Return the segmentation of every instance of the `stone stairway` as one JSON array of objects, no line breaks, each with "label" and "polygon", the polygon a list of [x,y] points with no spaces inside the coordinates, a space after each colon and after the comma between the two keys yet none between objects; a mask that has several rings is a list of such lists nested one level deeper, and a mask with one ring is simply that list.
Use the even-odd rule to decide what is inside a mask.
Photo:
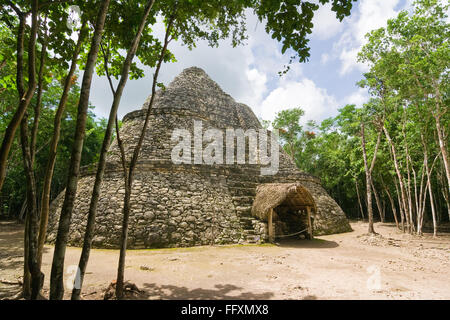
[{"label": "stone stairway", "polygon": [[253,202],[255,195],[255,191],[256,183],[250,183],[242,184],[242,180],[238,181],[228,181],[229,189],[232,195],[232,200],[238,214],[240,218],[240,222],[243,232],[242,239],[244,243],[260,243],[261,235],[259,235],[255,229],[254,224],[255,218],[251,214],[251,210]]}]

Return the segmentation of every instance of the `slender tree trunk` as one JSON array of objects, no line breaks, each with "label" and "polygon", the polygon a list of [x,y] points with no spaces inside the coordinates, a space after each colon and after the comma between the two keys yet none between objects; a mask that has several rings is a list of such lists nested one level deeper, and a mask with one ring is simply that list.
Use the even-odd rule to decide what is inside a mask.
[{"label": "slender tree trunk", "polygon": [[[420,221],[420,232],[418,229],[417,232],[418,234],[422,232],[423,221],[426,202],[426,188],[427,190],[426,184],[424,187],[425,167],[425,166],[428,161],[428,157],[427,152],[425,147],[424,149],[424,159],[421,177],[420,188],[419,193],[419,197],[417,202],[418,202],[417,213],[418,225],[419,227],[419,219]],[[422,134],[422,138],[423,140],[423,136]]]},{"label": "slender tree trunk", "polygon": [[399,209],[401,221],[401,229],[404,233],[405,231],[405,225],[404,227],[405,220],[404,213],[402,205],[401,196],[399,190],[398,184],[394,176],[394,183],[396,191],[398,204],[399,205]]},{"label": "slender tree trunk", "polygon": [[40,204],[40,223],[38,241],[38,263],[41,267],[44,246],[47,230],[50,202],[50,197],[51,185],[57,154],[57,149],[59,141],[61,124],[62,118],[69,94],[73,81],[73,77],[75,72],[78,58],[82,42],[83,42],[88,30],[85,26],[87,22],[84,22],[81,28],[75,49],[73,53],[70,70],[65,79],[65,81],[62,96],[55,114],[52,139],[51,139],[48,158],[44,179]]},{"label": "slender tree trunk", "polygon": [[[412,210],[413,210],[411,193],[411,185],[410,168],[409,163],[410,165],[410,158],[407,139],[405,130],[406,122],[406,110],[404,107],[404,111],[403,115],[404,115],[402,123],[402,130],[404,141],[406,157],[406,169],[407,177],[406,194],[408,202],[409,221],[410,221],[409,227],[410,229],[410,233],[413,233],[415,230]],[[412,168],[412,164],[411,162],[411,166]]]},{"label": "slender tree trunk", "polygon": [[378,194],[375,187],[373,183],[373,179],[371,179],[371,186],[373,190],[374,198],[375,196],[376,203],[380,218],[380,221],[384,223],[385,221],[384,217],[384,213],[382,207]]},{"label": "slender tree trunk", "polygon": [[[110,145],[112,134],[117,117],[117,112],[125,85],[128,79],[130,69],[140,41],[142,33],[145,27],[147,19],[155,0],[149,0],[144,10],[144,14],[137,32],[129,49],[122,70],[121,78],[118,85],[117,90],[113,90],[114,97],[100,154],[100,157],[97,168],[97,172],[90,204],[86,229],[84,237],[83,249],[81,255],[79,263],[78,273],[80,281],[80,288],[74,288],[72,292],[72,300],[76,300],[80,299],[80,294],[85,272],[89,258],[92,241],[94,234],[96,212],[106,164],[106,157]],[[104,68],[108,68],[106,64]]]},{"label": "slender tree trunk", "polygon": [[447,185],[450,189],[450,170],[448,160],[448,154],[446,146],[444,137],[442,131],[440,120],[440,115],[438,115],[433,118],[435,118],[437,134],[438,134],[439,145],[444,165],[446,175],[447,179]]},{"label": "slender tree trunk", "polygon": [[381,131],[378,133],[376,146],[374,152],[373,158],[369,168],[367,157],[366,145],[365,136],[365,126],[363,121],[361,124],[361,138],[363,153],[364,164],[366,176],[366,187],[367,199],[368,221],[369,221],[368,232],[370,234],[376,234],[373,225],[373,219],[372,196],[372,172],[375,164],[378,148],[380,143],[381,135]]},{"label": "slender tree trunk", "polygon": [[427,147],[424,140],[424,136],[421,132],[421,138],[423,146],[424,161],[423,161],[421,178],[419,195],[418,200],[417,212],[417,229],[418,227],[417,234],[422,235],[423,224],[425,215],[424,214],[426,209],[427,185],[426,181],[424,185],[424,178],[426,174],[428,166],[428,154]]},{"label": "slender tree trunk", "polygon": [[[441,223],[442,217],[442,211],[440,210],[438,197],[434,197],[433,196],[435,209],[436,213],[437,225],[438,227]],[[431,186],[432,188],[432,185]]]},{"label": "slender tree trunk", "polygon": [[[32,128],[31,133],[30,149],[31,157],[31,161],[33,165],[34,163],[36,152],[36,144],[39,125],[41,109],[43,88],[43,80],[45,67],[45,63],[47,54],[47,32],[47,30],[42,38],[42,43],[41,54],[39,62],[40,62],[38,75],[37,88],[37,97],[35,106],[34,111],[34,119]],[[47,20],[46,18],[43,23],[46,24]]]},{"label": "slender tree trunk", "polygon": [[28,242],[28,253],[27,262],[31,277],[31,299],[33,300],[37,299],[43,284],[44,276],[40,270],[37,263],[37,229],[38,219],[36,189],[36,185],[33,168],[32,158],[28,141],[28,119],[26,113],[22,119],[20,132],[24,166],[27,184],[27,212],[26,221],[27,219],[28,232],[25,236]]},{"label": "slender tree trunk", "polygon": [[2,189],[6,175],[6,173],[8,156],[18,127],[19,127],[33,96],[36,86],[35,54],[36,38],[38,27],[37,19],[38,13],[38,0],[32,0],[32,9],[31,28],[28,47],[28,87],[26,92],[24,88],[24,77],[23,73],[24,65],[23,61],[24,49],[24,38],[26,21],[27,15],[19,12],[19,24],[17,40],[17,68],[16,83],[20,101],[19,100],[19,105],[5,131],[3,140],[0,149],[0,192]]},{"label": "slender tree trunk", "polygon": [[[128,222],[131,209],[130,205],[130,201],[133,181],[134,171],[139,155],[148,125],[156,91],[157,81],[160,69],[165,57],[168,45],[170,41],[169,39],[176,10],[176,6],[174,9],[174,13],[169,19],[165,34],[164,43],[155,72],[153,77],[152,92],[151,98],[148,107],[143,127],[141,131],[139,139],[132,156],[127,177],[125,174],[125,179],[129,181],[125,185],[125,193],[123,213],[122,233],[120,239],[120,251],[116,287],[116,299],[123,299],[124,274],[125,266],[125,261],[128,233]],[[123,167],[125,168],[127,164],[122,163]]]},{"label": "slender tree trunk", "polygon": [[31,298],[31,276],[30,271],[28,266],[29,248],[29,238],[28,236],[30,231],[29,230],[29,220],[26,215],[25,218],[24,239],[24,263],[22,291],[22,297],[27,300]]},{"label": "slender tree trunk", "polygon": [[440,170],[437,170],[436,173],[438,181],[438,187],[441,191],[443,199],[447,208],[448,219],[450,222],[450,196],[449,189],[447,186],[447,182],[445,176],[444,178],[445,173],[442,172],[446,170],[443,168],[443,164],[440,165]]},{"label": "slender tree trunk", "polygon": [[375,234],[375,232],[373,224],[373,215],[372,200],[372,196],[370,184],[371,176],[370,174],[366,174],[366,186],[367,186],[366,190],[367,200],[368,220],[369,225],[368,228],[368,233],[373,234]]},{"label": "slender tree trunk", "polygon": [[359,207],[363,221],[365,219],[363,211],[363,208],[360,200],[360,196],[358,184],[356,177],[355,178],[355,183],[357,194],[358,201]]},{"label": "slender tree trunk", "polygon": [[[27,179],[27,200],[28,206],[27,219],[28,225],[26,237],[28,238],[27,245],[27,253],[28,253],[26,273],[30,273],[30,269],[35,271],[28,276],[31,283],[26,285],[30,288],[30,293],[29,297],[34,300],[37,299],[43,285],[44,275],[41,271],[41,265],[38,252],[38,238],[37,226],[39,222],[39,214],[37,198],[38,197],[34,171],[34,166],[36,151],[36,145],[41,109],[43,86],[43,79],[45,66],[45,62],[47,54],[47,31],[42,40],[42,44],[37,86],[37,100],[34,109],[34,116],[31,134],[30,144],[28,144],[28,131],[27,114],[24,115],[21,127],[21,139],[24,163],[24,168]],[[33,263],[33,269],[28,268],[28,263]],[[46,24],[46,18],[44,24]]]},{"label": "slender tree trunk", "polygon": [[66,190],[65,197],[61,211],[57,235],[55,245],[52,265],[50,287],[50,299],[62,299],[64,292],[63,276],[64,266],[64,259],[71,219],[77,188],[81,156],[85,134],[86,121],[89,102],[90,89],[95,65],[97,59],[98,53],[110,0],[102,0],[96,22],[95,29],[83,77],[78,109],[76,128],[71,157]]},{"label": "slender tree trunk", "polygon": [[448,219],[450,222],[450,200],[449,191],[447,187],[445,186],[446,184],[442,178],[442,175],[441,177],[441,181],[442,189],[441,187],[442,193],[442,195],[446,204],[447,208]]},{"label": "slender tree trunk", "polygon": [[437,197],[434,197],[435,207],[437,215],[437,225],[439,226],[441,224],[443,216],[442,204],[442,200],[439,196],[435,196]]},{"label": "slender tree trunk", "polygon": [[414,231],[414,225],[412,209],[411,186],[410,188],[410,177],[409,162],[407,157],[406,162],[406,169],[407,173],[406,182],[406,187],[405,189],[408,206],[408,210],[410,225],[410,233],[413,233]]},{"label": "slender tree trunk", "polygon": [[[439,155],[439,153],[435,158],[430,168],[428,165],[428,161],[425,162],[425,168],[427,176],[427,188],[429,192],[431,211],[432,211],[433,229],[433,236],[436,237],[437,235],[437,223],[435,205],[434,200],[431,183],[431,175],[435,165],[437,159],[438,159]],[[427,154],[427,150],[425,141],[423,139],[423,135],[422,137],[422,141],[424,146],[425,154]]]},{"label": "slender tree trunk", "polygon": [[429,172],[428,167],[428,165],[426,169],[427,171],[427,185],[429,193],[431,209],[432,213],[433,225],[433,236],[436,237],[437,235],[437,225],[435,207],[433,197],[433,195],[431,185],[431,172]]},{"label": "slender tree trunk", "polygon": [[406,200],[405,188],[404,187],[398,163],[397,158],[395,147],[387,130],[385,126],[383,126],[383,130],[391,148],[392,153],[394,161],[394,167],[398,178],[398,182],[400,187],[400,193],[402,202],[403,210],[406,220],[408,231],[409,232],[411,232],[410,221],[409,222],[408,212],[408,208]]},{"label": "slender tree trunk", "polygon": [[[420,200],[420,205],[419,209],[417,213],[417,235],[422,235],[423,220],[426,202],[426,194],[427,186],[425,186],[425,190],[421,184],[421,192],[419,202]],[[428,156],[426,148],[424,148],[424,154],[423,171],[427,170],[428,166]],[[423,135],[422,137],[422,142],[423,140]]]},{"label": "slender tree trunk", "polygon": [[399,230],[399,223],[397,215],[397,211],[396,208],[395,203],[391,194],[388,188],[385,184],[382,178],[382,184],[385,191],[389,199],[391,206],[391,210],[392,208],[393,215],[396,225],[396,226]]}]

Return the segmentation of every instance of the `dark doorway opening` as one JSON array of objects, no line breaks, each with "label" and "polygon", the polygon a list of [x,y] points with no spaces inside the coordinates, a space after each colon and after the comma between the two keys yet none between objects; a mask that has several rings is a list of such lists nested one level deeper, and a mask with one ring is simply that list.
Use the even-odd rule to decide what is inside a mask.
[{"label": "dark doorway opening", "polygon": [[300,184],[296,183],[273,183],[258,186],[256,196],[252,208],[252,214],[261,219],[267,221],[267,234],[270,242],[275,241],[275,238],[284,238],[303,234],[305,238],[312,239],[313,235],[313,230],[312,215],[317,211],[315,201],[308,190]]},{"label": "dark doorway opening", "polygon": [[310,239],[309,229],[308,214],[307,209],[302,207],[294,206],[286,200],[278,206],[274,208],[274,220],[273,218],[275,238],[282,239]]},{"label": "dark doorway opening", "polygon": [[305,210],[291,206],[285,201],[274,209],[274,230],[276,238],[307,238],[308,230],[307,212]]}]

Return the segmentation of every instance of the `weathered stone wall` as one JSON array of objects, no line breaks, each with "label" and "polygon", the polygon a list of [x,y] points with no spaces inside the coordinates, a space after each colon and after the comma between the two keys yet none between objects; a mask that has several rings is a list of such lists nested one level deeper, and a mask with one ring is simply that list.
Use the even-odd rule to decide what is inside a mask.
[{"label": "weathered stone wall", "polygon": [[[316,203],[314,230],[316,235],[351,231],[350,226],[341,209],[322,187],[318,179],[299,171],[280,146],[280,171],[274,176],[261,176],[260,164],[250,165],[216,165],[172,164],[171,151],[178,141],[171,141],[173,129],[186,129],[191,133],[193,149],[194,131],[194,120],[202,121],[204,133],[209,128],[224,129],[229,128],[260,129],[261,125],[249,107],[237,103],[199,68],[188,68],[165,89],[158,91],[138,163],[131,201],[132,211],[129,232],[129,247],[138,248],[183,246],[225,243],[260,242],[267,239],[267,224],[251,216],[251,208],[258,184],[277,182],[299,182],[309,190]],[[124,191],[119,152],[116,140],[111,145],[107,160],[107,165],[98,208],[94,246],[116,248],[120,237]],[[95,173],[95,166],[83,168],[73,213],[69,243],[81,246]],[[149,100],[148,98],[142,109],[125,115],[120,133],[129,159],[139,137]],[[53,215],[50,220],[48,241],[53,241],[56,235],[58,217],[63,199],[63,193],[52,204]]]},{"label": "weathered stone wall", "polygon": [[[132,207],[129,229],[129,247],[136,248],[166,247],[232,243],[238,243],[242,237],[242,230],[240,222],[224,179],[220,178],[205,179],[200,175],[190,172],[138,171],[135,178],[131,199]],[[98,206],[95,235],[93,245],[97,247],[116,248],[120,237],[121,228],[124,190],[121,172],[108,174],[102,186],[101,195]],[[69,243],[78,246],[82,245],[84,231],[86,227],[86,215],[89,209],[89,201],[95,176],[86,176],[80,180],[74,210],[69,239]],[[56,236],[56,219],[51,219],[48,241],[52,242]],[[62,195],[53,204],[56,214],[59,215],[63,199]]]}]

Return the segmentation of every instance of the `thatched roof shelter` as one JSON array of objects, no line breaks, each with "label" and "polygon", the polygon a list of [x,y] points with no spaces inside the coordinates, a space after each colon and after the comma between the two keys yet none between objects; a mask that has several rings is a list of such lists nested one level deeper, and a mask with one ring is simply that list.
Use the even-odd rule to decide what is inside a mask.
[{"label": "thatched roof shelter", "polygon": [[316,213],[316,205],[313,198],[308,190],[300,184],[296,183],[269,183],[267,184],[259,185],[256,190],[256,196],[251,211],[252,215],[267,222],[270,209],[273,209],[281,205],[285,205],[295,209],[305,209],[309,206]]}]

